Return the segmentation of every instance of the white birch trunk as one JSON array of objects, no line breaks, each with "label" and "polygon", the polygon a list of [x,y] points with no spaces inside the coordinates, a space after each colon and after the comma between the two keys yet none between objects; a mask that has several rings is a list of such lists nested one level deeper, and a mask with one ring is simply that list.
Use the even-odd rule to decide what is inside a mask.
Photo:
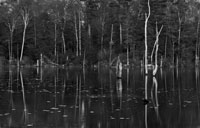
[{"label": "white birch trunk", "polygon": [[149,15],[145,14],[145,74],[148,74],[148,50],[147,37],[147,32],[148,22],[150,15],[150,5],[149,0],[148,1],[148,12],[149,10],[148,14]]}]

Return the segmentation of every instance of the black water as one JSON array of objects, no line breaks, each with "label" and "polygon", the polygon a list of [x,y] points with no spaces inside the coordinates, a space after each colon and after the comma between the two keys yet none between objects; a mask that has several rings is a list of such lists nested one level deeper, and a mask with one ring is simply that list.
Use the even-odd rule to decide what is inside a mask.
[{"label": "black water", "polygon": [[106,69],[96,70],[98,69],[88,69],[84,71],[80,69],[67,69],[47,68],[43,69],[31,68],[24,68],[20,69],[1,67],[0,78],[0,128],[19,128],[23,127],[46,128],[200,128],[200,87],[199,80],[200,78],[198,70],[193,68],[189,69],[179,69],[178,71],[174,69],[167,69],[159,70],[157,75],[153,79],[153,76],[144,76],[143,71],[137,69],[123,70],[123,79],[116,79],[115,72],[114,70]]}]

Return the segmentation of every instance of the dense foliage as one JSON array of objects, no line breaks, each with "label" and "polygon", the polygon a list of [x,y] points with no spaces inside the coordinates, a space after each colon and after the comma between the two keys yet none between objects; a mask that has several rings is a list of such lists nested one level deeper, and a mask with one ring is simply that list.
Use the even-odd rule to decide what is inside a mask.
[{"label": "dense foliage", "polygon": [[[109,48],[110,42],[112,49],[112,59],[121,54],[123,61],[126,61],[127,52],[129,52],[130,63],[138,62],[144,58],[144,26],[145,14],[148,13],[147,0],[31,0],[20,0],[16,1],[8,0],[0,4],[0,55],[8,59],[19,59],[23,41],[23,35],[25,37],[24,50],[23,56],[34,62],[39,58],[41,53],[55,62],[57,58],[58,63],[63,64],[69,61],[73,61],[79,63],[83,60],[84,55],[88,64],[93,64],[99,61],[104,62],[108,62],[110,49]],[[163,29],[159,38],[159,49],[158,58],[163,57],[166,62],[173,63],[175,57],[179,57],[183,63],[188,62],[194,62],[195,56],[199,56],[199,33],[200,11],[200,2],[197,0],[150,0],[151,12],[150,18],[148,24],[148,55],[150,56],[156,37],[156,21],[159,27],[163,25]],[[23,16],[28,16],[27,28],[24,35],[23,34],[25,26],[25,21]],[[112,42],[111,39],[112,25],[113,27],[113,31]]]}]

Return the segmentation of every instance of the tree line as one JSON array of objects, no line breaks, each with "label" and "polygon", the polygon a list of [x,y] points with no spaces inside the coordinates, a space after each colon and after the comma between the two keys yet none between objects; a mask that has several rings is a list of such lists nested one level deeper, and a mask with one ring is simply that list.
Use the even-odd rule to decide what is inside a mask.
[{"label": "tree line", "polygon": [[18,1],[8,0],[0,3],[0,10],[1,14],[0,19],[0,56],[5,58],[7,60],[18,60],[22,63],[27,58],[34,63],[39,59],[41,54],[60,64],[65,64],[69,62],[80,64],[84,59],[86,64],[96,64],[97,62],[106,63],[111,63],[117,56],[121,57],[124,64],[140,64],[142,59],[144,63],[145,47],[145,39],[148,45],[147,54],[148,58],[152,58],[152,53],[150,52],[154,49],[155,41],[158,38],[157,33],[157,29],[162,27],[162,31],[159,34],[159,48],[157,54],[158,60],[163,60],[164,64],[172,65],[191,64],[199,60],[199,36],[200,14],[200,2],[197,0],[149,0],[150,10],[150,15],[148,19],[146,33],[145,32],[145,21],[149,12],[148,7],[148,2],[145,0],[16,0]]}]

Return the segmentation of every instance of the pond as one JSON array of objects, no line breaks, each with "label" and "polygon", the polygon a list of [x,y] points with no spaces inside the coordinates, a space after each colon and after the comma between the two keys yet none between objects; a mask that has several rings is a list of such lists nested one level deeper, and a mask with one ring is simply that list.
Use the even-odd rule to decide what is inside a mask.
[{"label": "pond", "polygon": [[45,128],[189,128],[196,128],[200,127],[200,93],[199,80],[200,78],[198,69],[191,68],[189,69],[165,69],[159,70],[156,76],[145,76],[140,68],[136,69],[124,69],[122,79],[116,79],[115,70],[109,69],[88,69],[84,70],[75,68],[71,69],[49,68],[38,69],[36,68],[23,68],[19,69],[10,67],[1,67],[0,78],[0,127],[5,128],[11,127],[14,128],[24,127]]}]

